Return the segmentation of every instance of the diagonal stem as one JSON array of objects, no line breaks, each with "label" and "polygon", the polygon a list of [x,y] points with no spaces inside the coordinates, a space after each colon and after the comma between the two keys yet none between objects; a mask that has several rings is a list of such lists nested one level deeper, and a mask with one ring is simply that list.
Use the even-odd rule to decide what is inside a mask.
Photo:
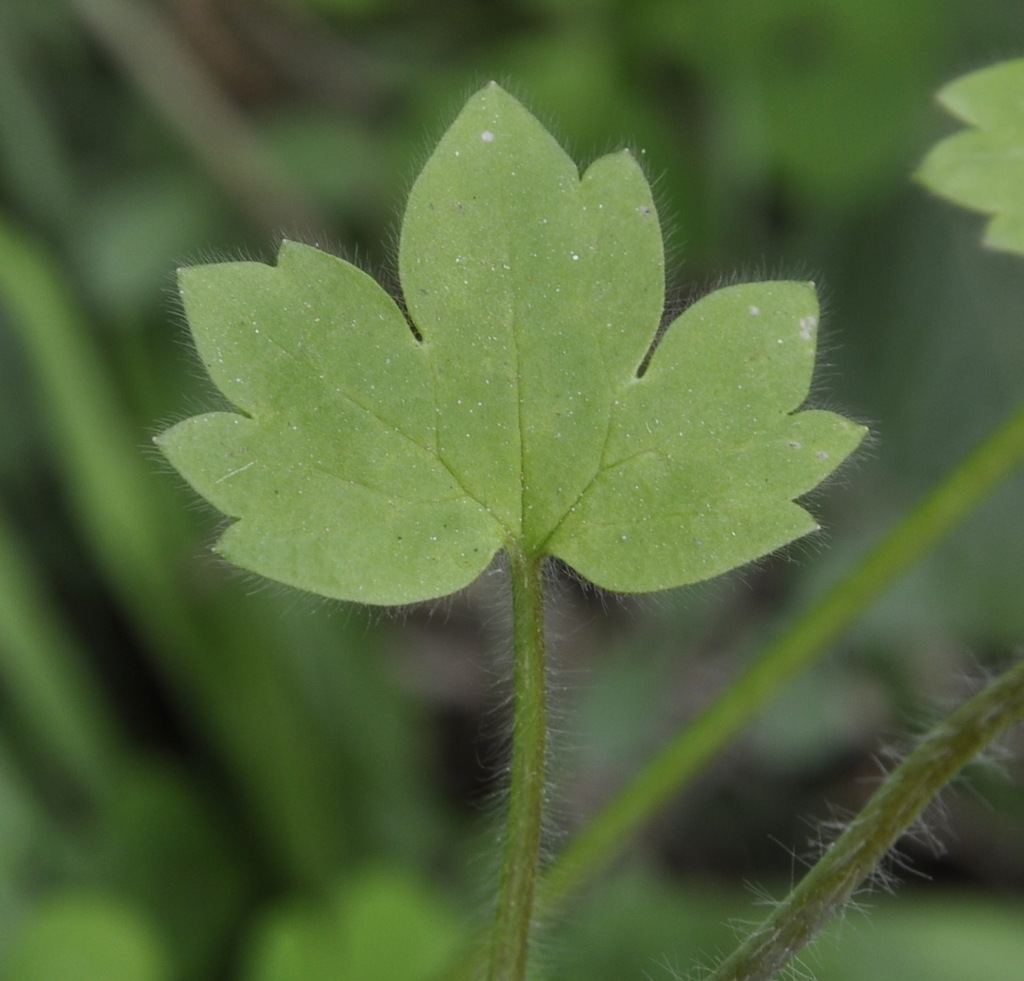
[{"label": "diagonal stem", "polygon": [[525,980],[535,892],[539,865],[546,768],[546,679],[543,595],[541,573],[542,558],[527,554],[517,542],[507,546],[512,592],[514,664],[514,713],[510,795],[497,907],[491,940],[487,981],[521,981]]},{"label": "diagonal stem", "polygon": [[932,730],[883,784],[852,823],[783,902],[711,976],[707,981],[769,981],[808,943],[859,887],[898,839],[953,777],[993,740],[1024,717],[1024,661],[1020,661]]}]

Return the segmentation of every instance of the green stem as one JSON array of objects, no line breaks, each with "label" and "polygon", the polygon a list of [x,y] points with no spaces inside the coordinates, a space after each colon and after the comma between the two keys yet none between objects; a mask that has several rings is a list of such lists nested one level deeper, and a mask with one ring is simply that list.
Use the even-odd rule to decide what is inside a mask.
[{"label": "green stem", "polygon": [[585,881],[591,878],[608,863],[646,820],[684,787],[794,676],[804,669],[856,619],[890,585],[970,511],[1024,459],[1024,407],[1023,403],[840,580],[773,642],[721,696],[659,752],[623,790],[598,814],[558,858],[538,888],[538,908],[546,915],[557,911]]},{"label": "green stem", "polygon": [[853,891],[867,878],[895,842],[943,788],[976,754],[1013,724],[1024,719],[1024,663],[1023,659],[936,727],[883,783],[867,805],[785,900],[743,944],[721,964],[708,981],[768,981],[794,957],[849,898]]},{"label": "green stem", "polygon": [[540,575],[542,559],[526,554],[516,543],[508,547],[512,597],[514,658],[514,713],[510,797],[497,908],[490,947],[489,981],[524,981],[526,970],[530,933],[533,923],[533,905],[539,865],[546,767],[546,682],[543,595]]}]

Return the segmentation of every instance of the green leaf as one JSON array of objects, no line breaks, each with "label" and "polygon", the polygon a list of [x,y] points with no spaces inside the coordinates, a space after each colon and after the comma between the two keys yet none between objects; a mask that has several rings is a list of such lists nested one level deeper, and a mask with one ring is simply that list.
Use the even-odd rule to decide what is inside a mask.
[{"label": "green leaf", "polygon": [[935,192],[967,207],[993,216],[986,229],[985,243],[996,248],[1024,255],[1024,64],[1022,59],[997,64],[962,77],[941,90],[937,98],[946,109],[971,127],[942,140],[929,152],[917,173],[918,179]]},{"label": "green leaf", "polygon": [[157,440],[175,467],[217,508],[237,521],[222,534],[217,550],[243,568],[324,595],[375,603],[402,603],[444,595],[473,581],[500,548],[514,542],[531,555],[560,557],[600,586],[625,592],[661,589],[713,576],[812,531],[815,521],[792,500],[815,486],[855,448],[865,431],[834,413],[798,410],[807,395],[813,369],[818,310],[812,285],[786,282],[729,287],[702,299],[669,326],[644,371],[662,314],[665,284],[662,240],[649,185],[627,151],[601,157],[582,174],[532,115],[494,83],[474,95],[441,140],[413,187],[400,235],[399,272],[410,323],[385,291],[358,268],[307,246],[284,242],[274,267],[248,261],[199,267],[181,273],[182,298],[201,358],[221,391],[241,412],[216,412],[185,420]]}]

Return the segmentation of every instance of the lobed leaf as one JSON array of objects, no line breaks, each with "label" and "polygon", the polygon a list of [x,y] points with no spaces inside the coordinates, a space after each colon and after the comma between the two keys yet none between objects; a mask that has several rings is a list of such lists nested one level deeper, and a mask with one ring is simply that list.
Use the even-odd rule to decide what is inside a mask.
[{"label": "lobed leaf", "polygon": [[158,438],[165,454],[200,494],[235,521],[221,537],[217,550],[241,567],[323,595],[375,603],[402,603],[444,595],[472,582],[499,549],[514,542],[532,556],[558,556],[599,585],[621,591],[660,589],[705,578],[768,552],[817,527],[794,499],[814,487],[857,446],[865,430],[830,412],[797,411],[807,396],[813,369],[818,310],[811,284],[772,283],[730,287],[707,296],[671,324],[643,372],[665,301],[663,246],[649,185],[627,151],[597,159],[582,175],[548,132],[513,98],[493,83],[472,97],[434,151],[412,189],[401,232],[398,269],[408,316],[367,274],[311,247],[285,242],[274,267],[243,261],[183,270],[180,291],[199,353],[213,380],[239,412],[216,412],[185,420]]},{"label": "lobed leaf", "polygon": [[619,387],[600,469],[549,542],[549,549],[593,581],[622,592],[655,590],[708,578],[771,551],[817,528],[814,518],[791,500],[817,486],[860,442],[865,430],[830,412],[796,410],[807,396],[813,369],[819,309],[811,283],[776,282],[719,289],[692,306],[670,325],[644,376],[630,378]]},{"label": "lobed leaf", "polygon": [[985,242],[993,247],[1024,255],[1024,70],[1024,58],[997,64],[966,75],[944,87],[938,94],[939,101],[948,111],[971,127],[942,140],[928,153],[917,173],[918,179],[935,192],[959,204],[992,216],[986,228]]}]

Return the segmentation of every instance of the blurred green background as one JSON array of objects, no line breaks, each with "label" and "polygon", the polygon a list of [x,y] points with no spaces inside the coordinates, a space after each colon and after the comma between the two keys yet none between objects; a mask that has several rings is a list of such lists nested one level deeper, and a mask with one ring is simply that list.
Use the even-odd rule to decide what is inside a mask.
[{"label": "blurred green background", "polygon": [[[553,609],[557,673],[555,835],[570,833],[794,612],[808,603],[1024,395],[1024,263],[979,249],[980,220],[930,198],[910,178],[925,149],[954,126],[932,103],[935,89],[961,72],[1024,52],[1024,8],[1015,0],[591,0],[1,0],[0,5],[0,977],[12,981],[320,981],[431,981],[488,898],[504,727],[499,692],[508,674],[500,571],[446,602],[393,615],[320,602],[237,574],[208,555],[220,519],[197,501],[149,447],[154,431],[213,402],[174,300],[174,267],[221,257],[271,258],[282,234],[324,245],[394,283],[390,264],[405,193],[433,143],[472,90],[494,77],[526,102],[582,164],[625,143],[638,150],[655,187],[670,254],[673,310],[722,281],[779,275],[818,281],[826,312],[818,401],[871,424],[874,441],[813,503],[828,532],[724,581],[637,601],[608,600],[564,580]],[[1017,476],[903,581],[638,840],[631,854],[550,933],[541,963],[549,980],[670,978],[728,948],[739,921],[760,913],[747,882],[778,896],[813,852],[821,823],[858,806],[878,772],[875,759],[959,700],[1024,638],[1024,482]],[[806,961],[821,979],[1019,980],[1024,957],[1024,744],[1018,735],[1001,766],[979,767],[905,853],[913,869],[896,900],[870,898],[872,917],[853,916]]]}]

